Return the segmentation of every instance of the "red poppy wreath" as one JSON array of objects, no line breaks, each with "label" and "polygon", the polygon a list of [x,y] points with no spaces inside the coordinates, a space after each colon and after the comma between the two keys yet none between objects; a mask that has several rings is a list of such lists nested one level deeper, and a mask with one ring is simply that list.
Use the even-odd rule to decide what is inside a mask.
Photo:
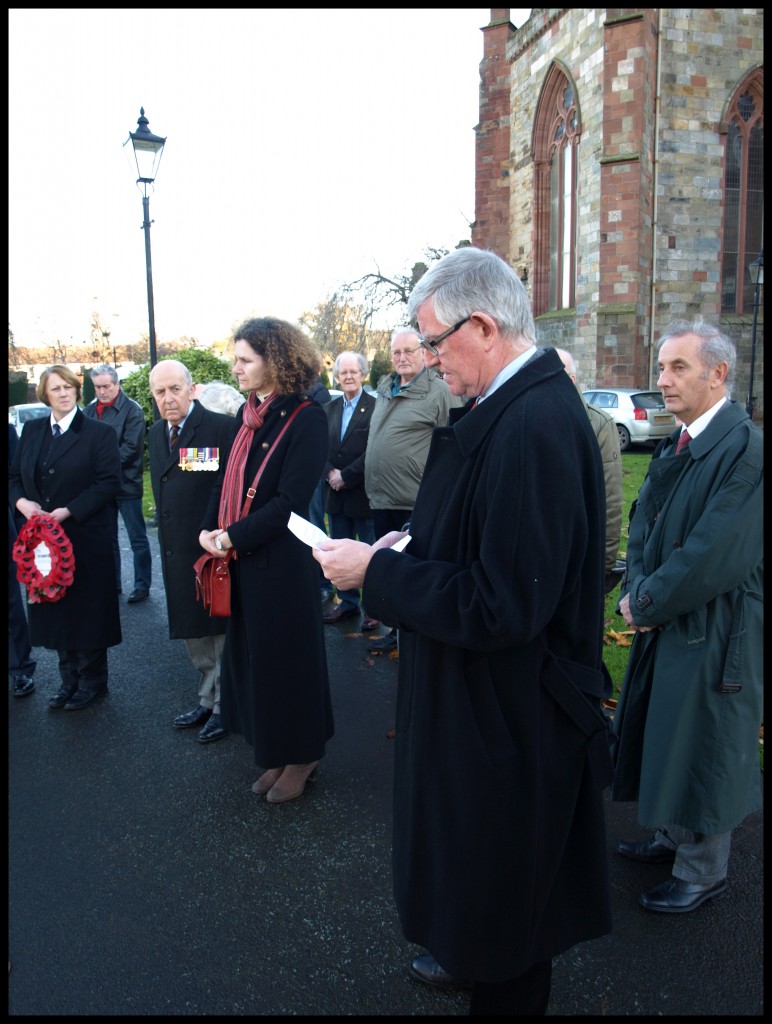
[{"label": "red poppy wreath", "polygon": [[13,557],[17,567],[17,578],[27,589],[29,603],[56,602],[64,596],[74,577],[75,561],[71,542],[60,523],[48,514],[35,514],[23,525],[13,547]]}]

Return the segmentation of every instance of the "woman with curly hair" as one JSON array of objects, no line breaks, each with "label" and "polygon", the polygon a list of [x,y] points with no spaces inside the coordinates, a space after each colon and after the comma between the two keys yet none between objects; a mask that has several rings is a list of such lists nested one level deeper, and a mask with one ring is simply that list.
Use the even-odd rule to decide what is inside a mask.
[{"label": "woman with curly hair", "polygon": [[[199,540],[205,551],[224,557],[230,549],[231,615],[228,619],[221,674],[221,716],[224,727],[243,736],[254,749],[255,762],[265,770],[251,788],[274,804],[300,797],[334,730],[320,603],[318,571],[310,549],[287,529],[291,511],[307,518],[309,503],[325,465],[328,445],[327,419],[321,406],[308,398],[308,390],[321,365],[319,353],[299,329],[282,320],[266,317],[247,320],[235,332],[235,377],[248,398],[236,415],[241,424],[229,454],[221,484],[216,486]],[[242,513],[257,472],[265,465],[246,516]],[[302,642],[298,642],[297,622],[303,622]]]}]

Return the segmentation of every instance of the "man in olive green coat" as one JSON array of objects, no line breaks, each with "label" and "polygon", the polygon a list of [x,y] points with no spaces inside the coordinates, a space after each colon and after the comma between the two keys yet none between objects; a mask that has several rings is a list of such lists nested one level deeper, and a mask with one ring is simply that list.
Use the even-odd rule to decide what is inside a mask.
[{"label": "man in olive green coat", "polygon": [[618,748],[613,799],[639,801],[638,822],[657,831],[644,842],[620,841],[617,852],[631,859],[651,863],[672,863],[672,877],[639,897],[646,910],[683,914],[724,895],[732,829],[761,805],[758,742],[762,712],[763,544],[763,436],[738,403],[728,400],[736,361],[735,345],[714,326],[679,321],[669,326],[659,343],[659,380],[666,406],[683,423],[652,460],[630,528],[626,574],[618,610],[636,632],[614,722]]}]

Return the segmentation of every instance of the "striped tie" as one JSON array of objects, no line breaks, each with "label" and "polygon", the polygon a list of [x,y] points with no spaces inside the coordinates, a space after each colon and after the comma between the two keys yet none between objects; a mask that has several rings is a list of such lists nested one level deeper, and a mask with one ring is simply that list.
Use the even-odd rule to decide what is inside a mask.
[{"label": "striped tie", "polygon": [[681,434],[678,440],[675,452],[675,455],[679,455],[692,439],[687,429],[684,429]]},{"label": "striped tie", "polygon": [[176,424],[171,427],[170,442],[170,449],[173,450],[177,443],[179,436],[180,430],[179,425]]}]

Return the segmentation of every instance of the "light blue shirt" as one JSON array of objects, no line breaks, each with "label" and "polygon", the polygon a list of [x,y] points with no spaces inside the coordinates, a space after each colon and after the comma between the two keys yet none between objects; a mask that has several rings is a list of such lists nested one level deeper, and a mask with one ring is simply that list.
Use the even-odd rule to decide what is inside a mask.
[{"label": "light blue shirt", "polygon": [[341,440],[343,439],[354,411],[356,405],[362,394],[362,388],[360,391],[355,397],[350,400],[343,399],[343,408],[341,424]]}]

